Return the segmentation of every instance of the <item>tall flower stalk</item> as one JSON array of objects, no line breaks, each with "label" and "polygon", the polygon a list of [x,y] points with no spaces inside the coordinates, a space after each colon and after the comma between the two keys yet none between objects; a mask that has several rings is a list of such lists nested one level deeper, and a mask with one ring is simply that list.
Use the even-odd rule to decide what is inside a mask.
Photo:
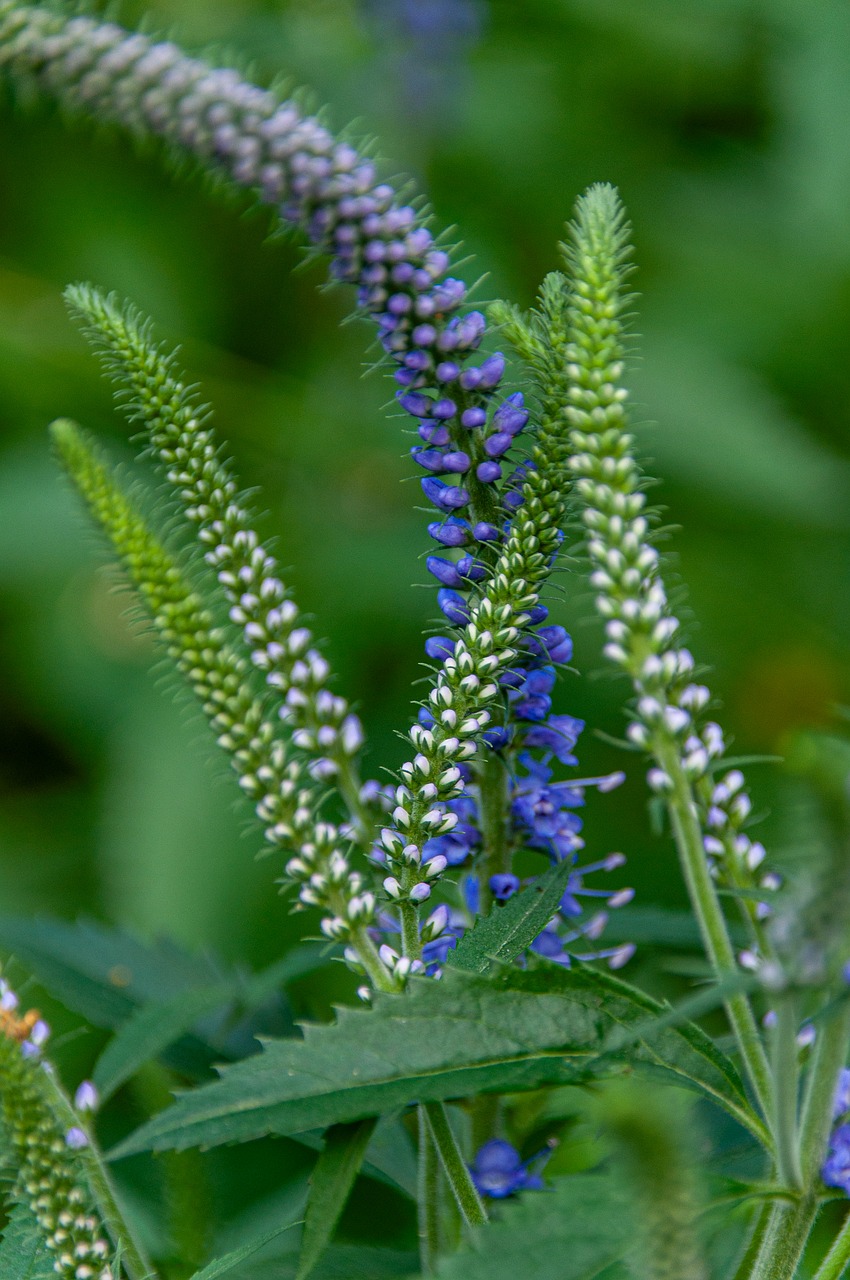
[{"label": "tall flower stalk", "polygon": [[59,1087],[53,1067],[43,1054],[51,1031],[37,1010],[19,1011],[17,995],[5,980],[0,980],[0,1105],[5,1139],[14,1154],[17,1177],[11,1193],[12,1200],[27,1207],[40,1230],[57,1276],[64,1280],[144,1280],[152,1275],[149,1264],[122,1220],[107,1174],[93,1146],[85,1115],[97,1101],[91,1084],[81,1085],[73,1106]]}]

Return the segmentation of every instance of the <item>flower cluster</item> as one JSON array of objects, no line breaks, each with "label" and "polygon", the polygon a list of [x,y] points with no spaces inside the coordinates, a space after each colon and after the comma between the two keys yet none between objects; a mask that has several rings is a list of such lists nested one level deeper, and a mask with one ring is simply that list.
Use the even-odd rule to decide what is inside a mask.
[{"label": "flower cluster", "polygon": [[48,1064],[41,1056],[50,1029],[35,1009],[19,1015],[17,997],[6,982],[0,979],[0,1100],[5,1130],[15,1152],[18,1174],[13,1196],[28,1205],[43,1234],[46,1246],[54,1258],[54,1272],[65,1280],[119,1280],[120,1269],[113,1259],[115,1251],[98,1213],[94,1208],[77,1155],[90,1144],[81,1113],[96,1106],[96,1096],[87,1081],[76,1093],[77,1115],[73,1124],[61,1124],[50,1096],[55,1089]]},{"label": "flower cluster", "polygon": [[[498,508],[491,486],[501,475],[501,460],[526,419],[515,397],[497,400],[505,364],[500,354],[469,364],[484,338],[487,323],[480,312],[463,313],[468,291],[463,281],[449,275],[450,261],[414,207],[400,203],[392,187],[378,179],[374,164],[292,103],[249,83],[229,69],[215,69],[169,42],[159,42],[86,17],[64,17],[43,9],[6,0],[0,7],[0,63],[19,81],[29,77],[68,106],[100,121],[114,121],[141,136],[157,136],[274,206],[284,222],[299,226],[315,248],[331,256],[333,278],[356,285],[358,304],[376,323],[381,346],[394,364],[401,405],[418,423],[423,445],[416,457],[429,472],[425,491],[441,515],[465,510],[472,540],[486,543],[496,537]],[[435,472],[459,475],[462,484],[445,484]]]},{"label": "flower cluster", "polygon": [[847,1119],[850,1114],[850,1069],[843,1068],[840,1075],[834,1099],[833,1112],[833,1121],[841,1121],[834,1129],[830,1138],[828,1154],[821,1171],[823,1182],[828,1186],[842,1190],[846,1195],[850,1197],[850,1124]]},{"label": "flower cluster", "polygon": [[[633,744],[653,752],[657,761],[647,776],[652,789],[664,795],[676,785],[666,763],[673,759],[684,775],[699,808],[705,847],[715,874],[729,886],[748,892],[761,887],[768,897],[777,880],[759,869],[765,851],[742,830],[751,807],[740,771],[732,770],[718,784],[712,780],[726,750],[721,728],[701,716],[710,701],[710,690],[696,679],[694,657],[681,641],[681,624],[671,608],[660,570],[660,557],[652,541],[643,478],[634,455],[634,438],[628,431],[622,375],[624,367],[623,314],[630,301],[622,286],[628,270],[628,228],[614,189],[597,186],[581,199],[566,254],[571,271],[570,286],[561,281],[561,315],[554,328],[548,316],[548,347],[563,363],[557,391],[563,392],[570,467],[580,503],[598,610],[605,620],[605,655],[629,673],[635,690],[634,717],[627,732]],[[744,909],[754,927],[769,908],[744,897]]]}]

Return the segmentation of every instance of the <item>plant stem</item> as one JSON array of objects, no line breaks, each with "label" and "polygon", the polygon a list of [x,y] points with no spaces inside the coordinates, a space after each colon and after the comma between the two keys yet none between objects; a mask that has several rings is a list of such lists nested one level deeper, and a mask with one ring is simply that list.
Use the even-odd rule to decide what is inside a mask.
[{"label": "plant stem", "polygon": [[397,990],[392,978],[382,961],[375,946],[364,925],[353,926],[351,933],[351,941],[374,988],[380,990],[391,993]]},{"label": "plant stem", "polygon": [[833,1120],[833,1107],[839,1074],[846,1062],[850,1032],[850,1001],[821,1028],[818,1036],[804,1104],[801,1128],[803,1173],[807,1186],[812,1186],[819,1177]]},{"label": "plant stem", "polygon": [[[685,881],[698,922],[707,954],[721,979],[737,972],[734,954],[726,923],[704,853],[701,829],[698,820],[690,781],[684,771],[676,745],[672,739],[659,735],[653,743],[656,760],[673,784],[668,797],[668,808]],[[728,997],[725,1008],[736,1038],[745,1068],[765,1118],[770,1122],[773,1112],[773,1094],[770,1067],[748,997],[742,993]]]},{"label": "plant stem", "polygon": [[793,1204],[781,1203],[774,1206],[753,1267],[748,1280],[793,1280],[819,1209],[816,1197],[809,1196]]},{"label": "plant stem", "polygon": [[468,1168],[464,1160],[448,1118],[444,1104],[437,1102],[423,1104],[435,1145],[450,1186],[464,1219],[469,1226],[483,1226],[488,1220],[486,1211],[473,1182]]},{"label": "plant stem", "polygon": [[[151,1280],[155,1274],[140,1245],[127,1225],[124,1215],[119,1206],[111,1178],[97,1150],[92,1145],[85,1148],[86,1179],[102,1221],[117,1248],[120,1243],[122,1269],[131,1280]],[[49,1082],[52,1108],[54,1113],[66,1129],[79,1125],[79,1117],[53,1075],[44,1075]]]},{"label": "plant stem", "polygon": [[424,1107],[421,1103],[417,1108],[418,1126],[418,1175],[417,1182],[418,1228],[421,1269],[425,1276],[434,1275],[439,1249],[439,1200],[440,1196],[439,1179],[439,1166],[435,1144]]},{"label": "plant stem", "polygon": [[780,1181],[787,1187],[801,1190],[803,1185],[798,1129],[798,1105],[799,1049],[796,1041],[798,1002],[793,993],[785,993],[777,1000],[776,1023],[772,1035],[772,1049],[774,1096],[773,1130],[775,1140],[777,1169]]},{"label": "plant stem", "polygon": [[850,1213],[846,1219],[828,1254],[815,1274],[812,1280],[840,1280],[850,1262]]},{"label": "plant stem", "polygon": [[510,871],[510,853],[506,815],[508,806],[507,787],[507,771],[503,761],[495,752],[485,751],[479,773],[479,814],[483,843],[482,855],[479,861],[479,914],[486,917],[492,907],[493,899],[490,887],[491,876]]}]

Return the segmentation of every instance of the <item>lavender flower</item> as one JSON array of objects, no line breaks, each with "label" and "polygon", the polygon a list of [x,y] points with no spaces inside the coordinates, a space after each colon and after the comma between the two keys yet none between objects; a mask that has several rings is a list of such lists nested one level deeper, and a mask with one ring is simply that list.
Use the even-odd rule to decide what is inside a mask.
[{"label": "lavender flower", "polygon": [[822,1179],[826,1185],[837,1188],[850,1197],[850,1124],[844,1124],[837,1127],[831,1135],[828,1153],[822,1169]]},{"label": "lavender flower", "polygon": [[480,1194],[492,1199],[503,1199],[525,1190],[542,1190],[544,1185],[540,1172],[542,1165],[551,1153],[549,1149],[524,1162],[515,1147],[504,1139],[492,1139],[479,1149],[470,1168],[475,1185]]}]

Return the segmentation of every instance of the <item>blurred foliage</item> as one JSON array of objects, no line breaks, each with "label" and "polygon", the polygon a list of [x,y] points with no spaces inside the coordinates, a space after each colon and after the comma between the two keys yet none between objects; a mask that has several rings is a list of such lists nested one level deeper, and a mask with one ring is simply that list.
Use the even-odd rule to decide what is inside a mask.
[{"label": "blurred foliage", "polygon": [[[118,18],[176,34],[189,48],[215,47],[268,81],[282,73],[359,136],[376,136],[387,174],[406,173],[430,197],[439,226],[458,225],[482,301],[502,295],[527,306],[549,267],[575,194],[595,179],[617,183],[634,220],[640,297],[633,384],[641,442],[662,480],[679,570],[688,586],[695,652],[713,665],[724,722],[741,753],[779,753],[801,727],[825,726],[850,687],[850,596],[844,589],[850,544],[850,155],[846,143],[850,10],[842,0],[494,0],[423,81],[384,6],[345,0],[125,0]],[[3,912],[86,914],[263,965],[301,934],[273,890],[274,867],[252,859],[259,844],[197,717],[186,715],[141,629],[48,454],[45,424],[68,413],[132,457],[95,365],[63,312],[61,287],[82,278],[132,297],[175,340],[218,408],[219,425],[248,484],[261,484],[284,564],[340,675],[340,687],[362,703],[374,773],[401,760],[394,731],[405,723],[421,653],[421,629],[435,609],[421,560],[427,542],[389,384],[380,373],[362,378],[372,335],[360,324],[340,327],[352,300],[342,290],[318,291],[325,274],[292,240],[269,236],[270,218],[211,195],[192,173],[165,171],[157,155],[133,152],[123,137],[65,126],[49,108],[18,116],[3,102],[0,114],[0,894]],[[577,673],[562,682],[559,708],[586,718],[582,768],[620,768],[624,756],[602,735],[620,736],[624,685],[600,678],[599,631],[583,579],[567,572],[552,613],[575,633]],[[591,800],[586,831],[591,854],[623,848],[643,907],[684,902],[670,846],[646,822],[643,771],[633,763],[623,791]],[[756,766],[752,787],[765,819],[762,836],[787,861],[804,857],[812,838],[807,785],[800,775]],[[321,1013],[348,982],[338,969],[302,980],[293,997],[300,1012]],[[235,1212],[253,1196],[297,1193],[244,1176],[245,1152],[229,1155]],[[70,1047],[82,1071],[98,1047],[91,1036]],[[357,1236],[356,1198],[342,1229]]]}]

